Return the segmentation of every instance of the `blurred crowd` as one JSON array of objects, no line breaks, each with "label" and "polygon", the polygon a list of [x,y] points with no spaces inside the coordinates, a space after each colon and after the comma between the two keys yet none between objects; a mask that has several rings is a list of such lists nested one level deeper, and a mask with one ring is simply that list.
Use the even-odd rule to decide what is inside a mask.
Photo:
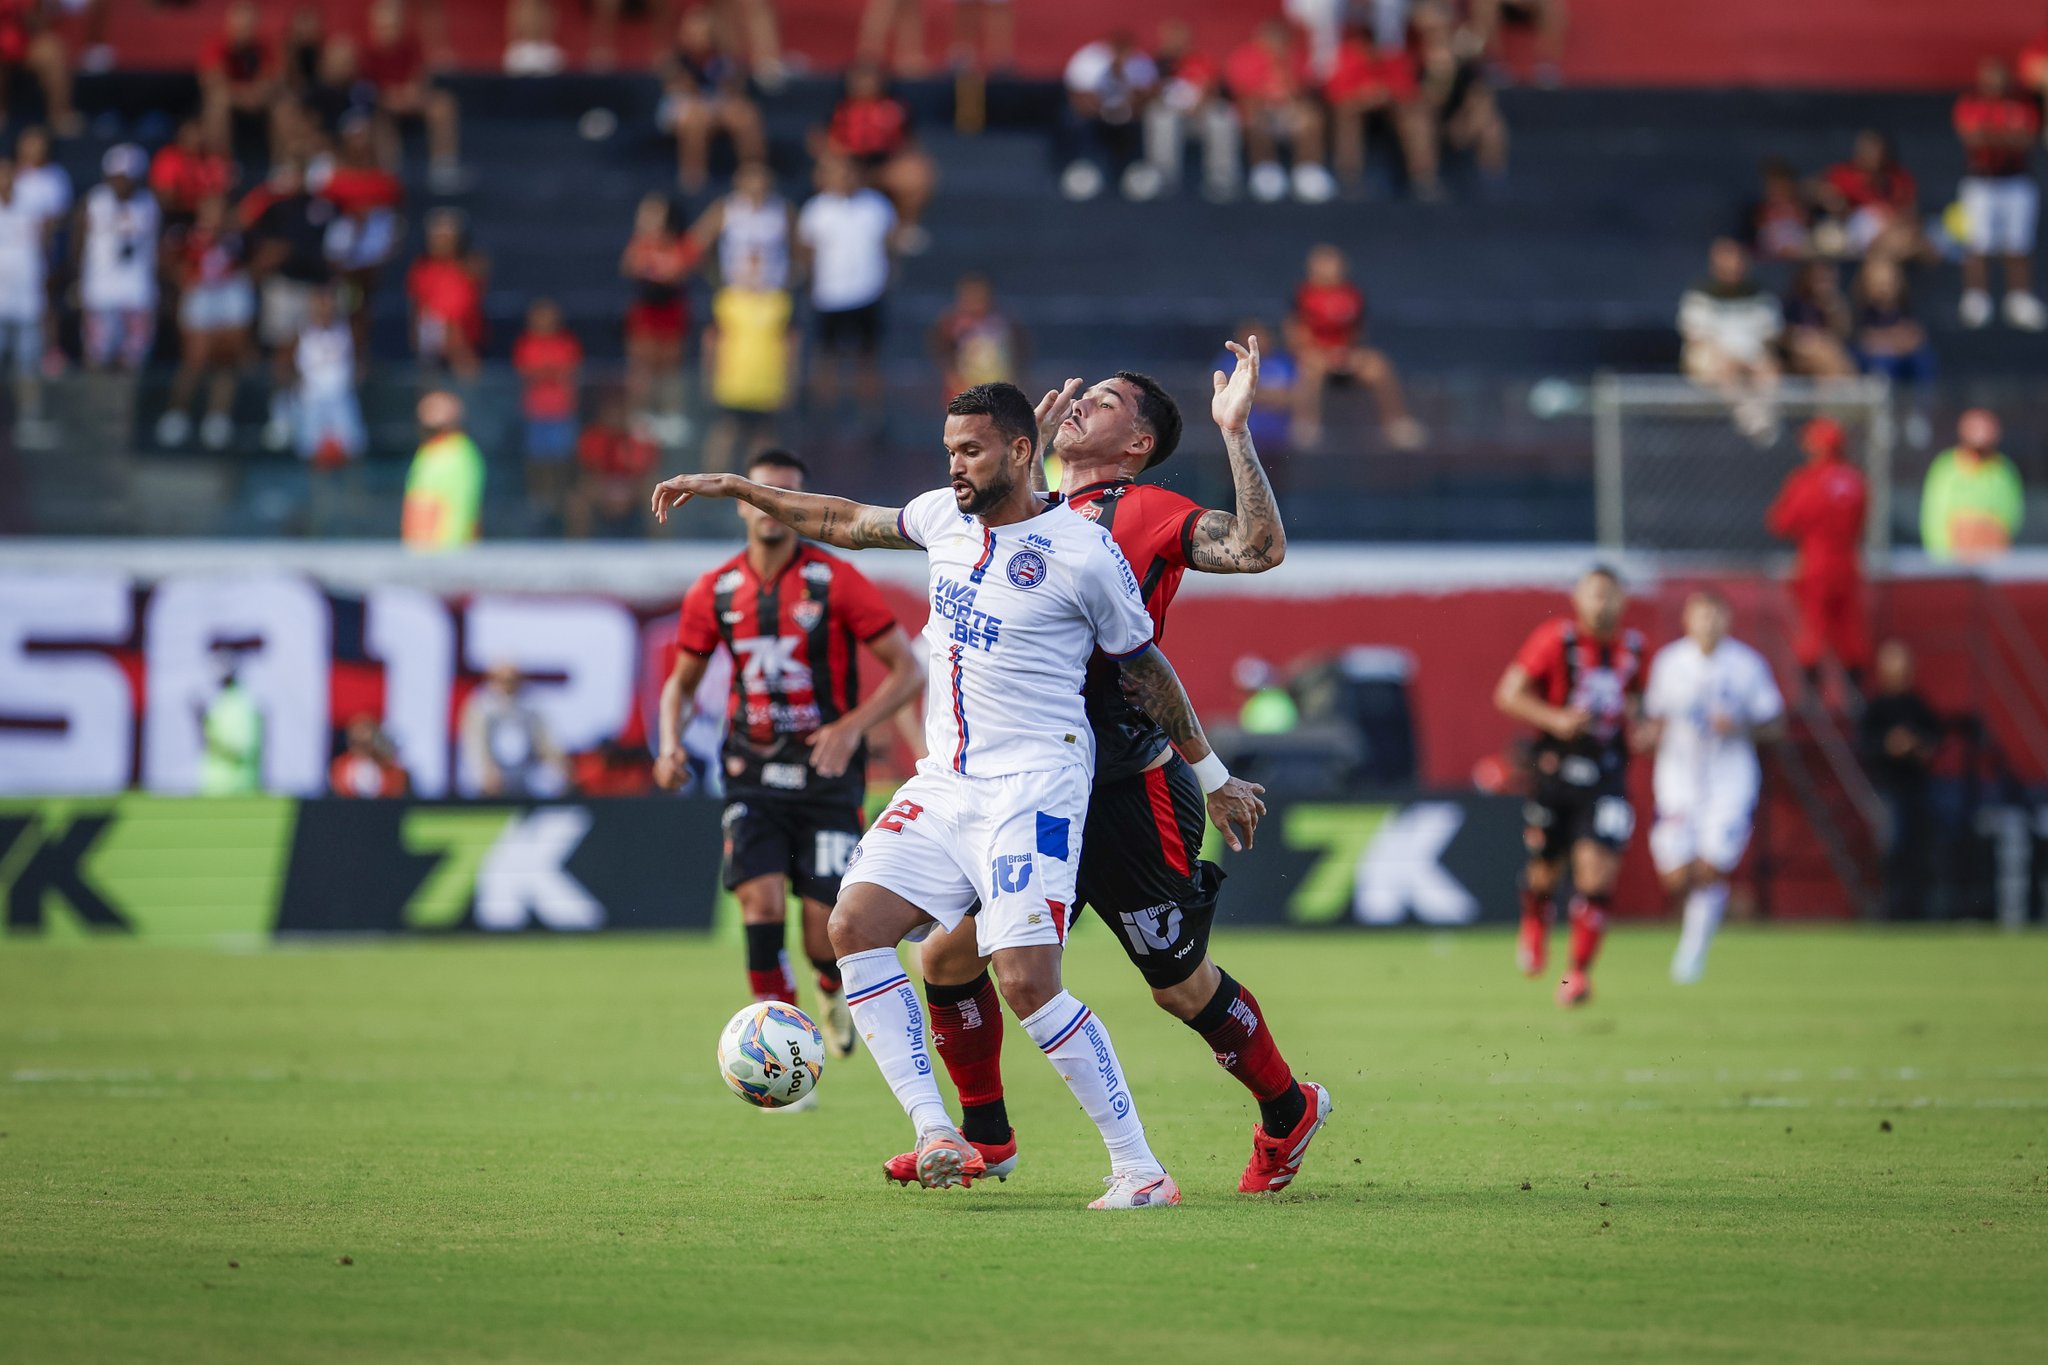
[{"label": "blurred crowd", "polygon": [[1809,173],[1775,158],[1761,167],[1759,189],[1727,234],[1711,243],[1706,278],[1684,293],[1679,312],[1683,371],[1726,395],[1738,427],[1759,440],[1776,439],[1773,393],[1784,374],[1827,382],[1862,375],[1886,378],[1899,399],[1907,443],[1922,448],[1932,443],[1931,394],[1938,370],[1936,351],[1912,290],[1915,283],[1952,264],[1960,267],[1959,322],[1972,331],[1997,324],[2032,333],[2048,328],[2048,312],[2031,279],[2040,198],[2034,165],[2048,89],[2048,32],[2013,56],[1986,55],[1972,87],[1954,101],[1951,120],[1966,170],[1952,192],[1930,202],[1885,131],[1859,131],[1843,159]]}]

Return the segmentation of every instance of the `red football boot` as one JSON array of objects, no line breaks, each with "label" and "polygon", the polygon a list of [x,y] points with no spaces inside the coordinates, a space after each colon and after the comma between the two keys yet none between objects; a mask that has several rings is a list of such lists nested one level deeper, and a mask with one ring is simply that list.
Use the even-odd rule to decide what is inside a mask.
[{"label": "red football boot", "polygon": [[1252,1156],[1240,1180],[1239,1191],[1246,1193],[1271,1193],[1286,1188],[1298,1172],[1309,1143],[1327,1120],[1334,1107],[1328,1091],[1313,1082],[1301,1081],[1300,1085],[1307,1103],[1302,1116],[1292,1131],[1277,1138],[1269,1136],[1262,1126],[1255,1126]]},{"label": "red football boot", "polygon": [[[975,1174],[975,1178],[993,1177],[1004,1182],[1017,1166],[1018,1152],[1015,1132],[1012,1128],[1003,1144],[968,1143],[983,1161],[983,1169]],[[918,1183],[918,1152],[898,1154],[885,1163],[885,1179],[905,1186]]]},{"label": "red football boot", "polygon": [[1584,970],[1572,970],[1560,983],[1556,998],[1559,1005],[1567,1008],[1581,1006],[1590,1002],[1590,978]]},{"label": "red football boot", "polygon": [[1523,975],[1534,978],[1542,975],[1546,967],[1549,932],[1548,922],[1540,917],[1525,914],[1522,918],[1517,946],[1517,964]]}]

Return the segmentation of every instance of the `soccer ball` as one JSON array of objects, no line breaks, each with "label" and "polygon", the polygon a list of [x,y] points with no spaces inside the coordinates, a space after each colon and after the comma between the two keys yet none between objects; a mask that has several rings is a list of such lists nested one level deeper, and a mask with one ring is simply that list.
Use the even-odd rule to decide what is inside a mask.
[{"label": "soccer ball", "polygon": [[734,1094],[746,1102],[764,1108],[779,1108],[793,1104],[815,1090],[821,1076],[825,1045],[820,1028],[802,1011],[792,1004],[771,1001],[751,1003],[735,1014],[721,1032],[717,1052],[720,1074]]}]

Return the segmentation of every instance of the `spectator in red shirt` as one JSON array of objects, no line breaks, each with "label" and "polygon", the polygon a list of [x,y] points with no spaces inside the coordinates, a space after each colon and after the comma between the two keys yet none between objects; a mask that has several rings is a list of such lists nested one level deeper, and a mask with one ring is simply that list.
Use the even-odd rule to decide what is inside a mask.
[{"label": "spectator in red shirt", "polygon": [[583,432],[577,444],[578,481],[569,501],[566,522],[568,536],[589,539],[594,533],[610,538],[644,538],[651,523],[644,513],[648,486],[661,452],[643,420],[629,419],[620,397],[608,394],[599,406],[597,418]]},{"label": "spectator in red shirt", "polygon": [[2031,265],[2040,196],[2030,167],[2032,146],[2041,134],[2041,113],[2035,102],[2012,91],[2006,63],[1994,57],[1981,62],[1976,90],[1958,99],[1952,121],[1965,150],[1966,174],[1960,185],[1960,199],[1967,223],[1963,266],[1964,290],[1959,311],[1965,327],[1984,327],[1992,317],[1987,257],[2002,255],[2005,268],[2004,318],[2010,326],[2034,332],[2048,325],[2048,309],[2031,288]]},{"label": "spectator in red shirt", "polygon": [[1758,260],[1798,261],[1807,259],[1814,251],[1815,212],[1806,190],[1792,166],[1782,159],[1772,158],[1762,163],[1760,195],[1746,207],[1740,234]]},{"label": "spectator in red shirt", "polygon": [[2048,108],[2048,29],[2044,31],[2021,49],[2017,59],[2017,76],[2019,86],[2039,103]]},{"label": "spectator in red shirt", "polygon": [[251,0],[234,0],[225,10],[222,30],[206,43],[197,58],[202,100],[202,117],[214,146],[233,148],[244,138],[268,139],[272,130],[273,109],[281,87],[281,74],[275,46],[260,32],[260,11]]},{"label": "spectator in red shirt", "polygon": [[412,306],[413,328],[418,357],[427,365],[445,365],[458,379],[473,379],[477,373],[483,336],[484,265],[465,243],[462,220],[456,212],[443,209],[429,216],[426,226],[426,250],[409,271],[407,290]]},{"label": "spectator in red shirt", "polygon": [[567,483],[566,474],[575,455],[578,432],[578,397],[583,351],[576,337],[564,327],[560,309],[552,299],[535,300],[528,309],[526,330],[514,345],[512,361],[522,383],[522,413],[525,425],[524,442],[529,496],[541,507],[557,512]]},{"label": "spectator in red shirt", "polygon": [[653,430],[668,444],[679,445],[684,431],[682,359],[689,318],[685,284],[703,253],[694,240],[675,230],[667,198],[650,193],[638,205],[632,236],[621,257],[621,274],[634,285],[634,298],[625,316],[626,398],[631,412],[647,417]]},{"label": "spectator in red shirt", "polygon": [[224,450],[233,438],[232,409],[236,385],[249,345],[250,331],[255,315],[255,293],[249,277],[247,248],[223,194],[217,191],[200,198],[190,220],[174,237],[171,255],[179,292],[180,361],[166,409],[155,428],[158,443],[169,448],[182,445],[190,433],[189,405],[202,379],[208,380],[206,413],[200,425],[201,442],[208,450]]},{"label": "spectator in red shirt", "polygon": [[879,68],[863,62],[848,70],[844,94],[835,106],[823,139],[823,150],[846,156],[861,170],[865,183],[888,197],[895,207],[899,225],[896,249],[910,255],[920,254],[929,247],[929,235],[920,223],[937,183],[937,165],[917,145],[908,106],[890,92]]},{"label": "spectator in red shirt", "polygon": [[1789,586],[1800,616],[1793,649],[1811,685],[1817,686],[1819,665],[1832,653],[1859,688],[1870,656],[1868,617],[1862,586],[1861,553],[1868,508],[1868,491],[1863,475],[1845,458],[1846,438],[1840,424],[1823,416],[1806,423],[1799,440],[1807,462],[1788,477],[1766,514],[1766,526],[1773,535],[1796,543],[1799,557]]},{"label": "spectator in red shirt", "polygon": [[403,797],[409,789],[409,776],[398,760],[393,744],[373,717],[365,714],[353,717],[348,724],[344,751],[333,760],[330,769],[330,794],[337,797],[374,799]]},{"label": "spectator in red shirt", "polygon": [[1376,114],[1387,119],[1401,145],[1409,187],[1417,198],[1429,203],[1440,199],[1435,121],[1420,98],[1412,60],[1404,49],[1378,50],[1366,30],[1354,27],[1340,42],[1332,68],[1322,87],[1333,125],[1333,169],[1348,191],[1361,194],[1366,161],[1367,119]]},{"label": "spectator in red shirt", "polygon": [[1534,30],[1535,62],[1531,75],[1538,86],[1555,89],[1561,82],[1561,63],[1568,22],[1565,0],[1472,0],[1471,13],[1479,49],[1487,59],[1506,70],[1503,30],[1511,23]]},{"label": "spectator in red shirt", "polygon": [[1261,24],[1254,38],[1232,51],[1224,65],[1224,80],[1238,107],[1248,154],[1252,163],[1250,190],[1259,202],[1275,202],[1286,195],[1290,179],[1279,163],[1278,141],[1286,139],[1293,154],[1292,188],[1296,199],[1306,203],[1326,203],[1336,194],[1336,183],[1324,164],[1326,124],[1322,109],[1314,97],[1306,54],[1286,20],[1270,19]]},{"label": "spectator in red shirt", "polygon": [[236,170],[226,155],[208,137],[203,122],[195,118],[180,123],[174,141],[161,148],[153,159],[147,181],[163,213],[165,228],[175,228],[192,223],[199,202],[211,196],[225,194],[232,187]]},{"label": "spectator in red shirt", "polygon": [[1923,254],[1927,249],[1919,225],[1916,180],[1898,160],[1889,139],[1876,130],[1866,129],[1856,134],[1850,158],[1827,168],[1814,191],[1830,218],[1841,224],[1843,251],[1852,256],[1880,255],[1904,261]]},{"label": "spectator in red shirt", "polygon": [[403,188],[399,178],[379,160],[369,117],[358,112],[344,121],[333,163],[318,193],[332,207],[334,217],[324,239],[325,252],[344,285],[352,306],[350,323],[357,354],[367,355],[370,308],[382,269],[397,251]]},{"label": "spectator in red shirt", "polygon": [[429,159],[429,186],[439,195],[462,190],[465,180],[460,164],[459,106],[454,94],[432,82],[423,43],[407,23],[404,0],[375,0],[369,9],[360,65],[363,77],[373,87],[381,161],[389,165],[400,164],[400,134],[406,125],[418,124],[424,127]]},{"label": "spectator in red shirt", "polygon": [[1321,440],[1323,390],[1332,377],[1345,377],[1363,385],[1373,394],[1387,444],[1404,451],[1419,449],[1427,437],[1422,427],[1408,413],[1402,388],[1393,365],[1383,352],[1364,344],[1366,309],[1363,293],[1348,279],[1345,255],[1334,245],[1322,244],[1309,251],[1306,278],[1297,291],[1287,328],[1288,345],[1296,360],[1293,436],[1298,447],[1313,448]]},{"label": "spectator in red shirt", "polygon": [[1194,50],[1191,30],[1183,20],[1162,21],[1153,57],[1159,83],[1157,96],[1144,106],[1144,134],[1145,158],[1156,170],[1166,192],[1177,191],[1182,181],[1183,148],[1191,133],[1202,145],[1203,193],[1214,202],[1230,201],[1238,192],[1241,159],[1239,127],[1234,106],[1223,93],[1220,67],[1212,58]]},{"label": "spectator in red shirt", "polygon": [[664,95],[657,113],[657,127],[676,139],[678,185],[686,194],[701,191],[707,179],[712,138],[721,133],[730,139],[739,162],[766,159],[766,144],[759,109],[747,94],[744,71],[722,42],[708,10],[696,7],[683,15],[676,30],[674,46],[662,63]]},{"label": "spectator in red shirt", "polygon": [[[14,73],[24,71],[35,77],[44,95],[47,122],[59,137],[75,137],[85,130],[72,101],[72,68],[64,42],[39,0],[0,0],[0,110],[7,109]],[[105,16],[96,2],[89,14],[89,25],[102,30]],[[89,55],[99,54],[111,65],[111,51],[98,41]]]}]

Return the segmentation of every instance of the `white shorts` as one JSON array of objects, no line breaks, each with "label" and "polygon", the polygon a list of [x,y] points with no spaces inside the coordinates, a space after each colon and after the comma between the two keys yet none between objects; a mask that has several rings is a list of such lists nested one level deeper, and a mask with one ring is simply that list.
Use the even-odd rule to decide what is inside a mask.
[{"label": "white shorts", "polygon": [[179,302],[179,322],[189,330],[208,331],[247,328],[255,314],[255,292],[246,276],[238,275],[214,283],[188,287]]},{"label": "white shorts", "polygon": [[974,916],[979,950],[984,957],[1004,948],[1063,944],[1074,906],[1076,877],[1090,789],[1089,769],[1068,767],[989,779],[921,771],[897,791],[896,798],[855,847],[840,885],[875,884],[904,898],[949,930],[956,927],[978,899],[982,909]]},{"label": "white shorts", "polygon": [[2026,255],[2032,252],[2039,206],[2039,188],[2030,176],[1967,177],[1960,184],[1960,199],[1966,220],[1964,245],[1974,255]]},{"label": "white shorts", "polygon": [[1740,864],[1753,830],[1754,798],[1743,801],[1706,802],[1688,809],[1668,811],[1661,809],[1648,837],[1654,865],[1660,874],[1670,874],[1698,860],[1723,873],[1731,873]]}]

